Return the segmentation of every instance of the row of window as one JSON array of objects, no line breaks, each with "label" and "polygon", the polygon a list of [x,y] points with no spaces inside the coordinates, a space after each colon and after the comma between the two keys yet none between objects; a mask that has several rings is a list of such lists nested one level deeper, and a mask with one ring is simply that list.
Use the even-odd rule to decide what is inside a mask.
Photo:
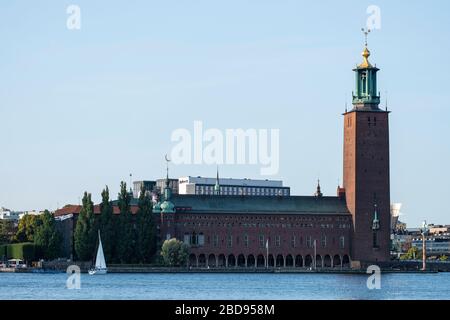
[{"label": "row of window", "polygon": [[[289,224],[271,223],[241,223],[237,224],[233,223],[224,223],[220,222],[216,223],[208,222],[187,222],[181,223],[179,222],[175,224],[179,227],[228,227],[228,228],[237,226],[245,228],[306,228],[312,228],[333,229],[335,225],[331,224],[321,224],[305,223],[293,224],[287,223]],[[338,224],[336,227],[339,229],[350,229],[352,225],[348,224]]]},{"label": "row of window", "polygon": [[[370,118],[372,117],[367,117],[367,122],[369,127],[372,126],[376,126],[377,124],[377,119],[376,117]],[[349,117],[347,119],[347,126],[350,127],[352,126],[352,119],[353,118]]]},{"label": "row of window", "polygon": [[[264,235],[260,234],[257,239],[253,239],[253,241],[258,240],[259,248],[280,247],[282,239],[280,235],[276,235],[275,237],[271,238]],[[193,232],[192,234],[186,233],[183,240],[186,243],[192,246],[205,246],[205,237],[203,233],[199,233]],[[305,237],[306,247],[311,248],[321,246],[322,248],[326,248],[328,244],[328,238],[326,235],[322,235],[319,242],[310,235]],[[216,234],[212,236],[212,243],[213,247],[219,247],[220,243],[226,241],[226,245],[229,249],[233,247],[233,235],[227,235],[225,239],[220,239],[219,235]],[[295,248],[303,246],[303,237],[295,235],[290,236],[290,244],[292,248]],[[243,234],[243,241],[244,247],[249,247],[251,240],[249,234]],[[339,248],[344,249],[345,247],[345,236],[339,236]],[[211,239],[208,235],[207,239],[207,243],[210,244]],[[237,245],[239,245],[239,237],[236,238]],[[335,243],[335,238],[332,239],[333,246]]]},{"label": "row of window", "polygon": [[270,220],[290,221],[294,222],[301,221],[315,221],[326,222],[326,221],[330,222],[334,221],[339,222],[339,221],[346,222],[351,219],[347,217],[318,217],[306,216],[282,217],[272,216],[272,215],[265,217],[254,215],[255,216],[249,215],[244,215],[237,218],[234,216],[205,215],[184,215],[178,219],[189,220],[219,220],[223,221],[230,220],[237,220],[241,221],[243,220],[247,221],[252,220],[256,220],[262,222]]},{"label": "row of window", "polygon": [[[285,196],[289,196],[289,189],[283,188],[276,188],[254,187],[240,187],[224,186],[220,186],[220,195],[254,195]],[[196,186],[196,194],[205,195],[210,195],[215,194],[215,189],[212,185],[210,186]]]}]

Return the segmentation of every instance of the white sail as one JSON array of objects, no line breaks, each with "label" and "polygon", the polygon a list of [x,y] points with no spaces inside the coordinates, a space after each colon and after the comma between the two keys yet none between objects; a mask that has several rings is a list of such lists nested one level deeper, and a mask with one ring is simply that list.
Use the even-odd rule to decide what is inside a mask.
[{"label": "white sail", "polygon": [[106,263],[103,251],[102,244],[100,236],[100,231],[99,233],[99,244],[96,259],[95,268],[98,269],[105,269],[106,267]]}]

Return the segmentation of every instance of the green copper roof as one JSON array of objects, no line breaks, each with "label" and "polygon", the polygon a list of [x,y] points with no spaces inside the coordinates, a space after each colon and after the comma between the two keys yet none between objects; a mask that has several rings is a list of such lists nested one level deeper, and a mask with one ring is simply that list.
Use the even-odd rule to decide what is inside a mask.
[{"label": "green copper roof", "polygon": [[306,214],[349,214],[345,200],[338,197],[293,196],[283,197],[265,196],[227,196],[195,195],[173,195],[172,200],[176,209],[181,210],[185,209],[189,212],[196,213],[269,213]]},{"label": "green copper roof", "polygon": [[161,211],[161,204],[160,202],[156,202],[153,207],[153,212],[156,213],[160,213]]},{"label": "green copper roof", "polygon": [[165,200],[161,205],[161,212],[164,213],[173,213],[174,211],[174,204],[170,201]]}]

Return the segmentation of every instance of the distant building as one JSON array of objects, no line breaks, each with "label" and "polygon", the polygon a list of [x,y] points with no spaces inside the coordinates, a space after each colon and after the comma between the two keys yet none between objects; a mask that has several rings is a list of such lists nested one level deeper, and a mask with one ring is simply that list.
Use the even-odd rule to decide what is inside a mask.
[{"label": "distant building", "polygon": [[218,190],[220,195],[240,195],[263,196],[290,196],[290,187],[284,187],[282,181],[272,180],[264,180],[221,178],[196,177],[188,176],[186,177],[182,177],[178,179],[179,189],[178,194],[205,195],[212,195],[216,194],[216,182],[218,182]]},{"label": "distant building", "polygon": [[135,198],[139,198],[142,186],[144,188],[145,192],[149,192],[150,193],[156,190],[156,181],[146,180],[142,181],[134,181],[133,184],[133,197]]},{"label": "distant building", "polygon": [[33,211],[27,211],[19,214],[19,220],[23,218],[24,216],[29,215],[33,215],[38,216],[36,215],[41,215],[45,212],[41,211],[31,210]]},{"label": "distant building", "polygon": [[[173,195],[174,194],[178,194],[179,192],[179,179],[169,179],[169,186],[172,190]],[[159,194],[162,194],[164,190],[166,181],[165,177],[161,179],[157,179],[156,182],[156,189]]]},{"label": "distant building", "polygon": [[[426,246],[426,250],[427,256],[433,256],[450,255],[450,236],[436,236],[430,235],[432,236],[427,236],[425,242]],[[414,237],[412,240],[412,247],[416,247],[422,251],[423,241],[422,237]]]},{"label": "distant building", "polygon": [[1,207],[0,210],[0,220],[9,220],[16,221],[16,223],[19,219],[19,217],[22,212],[11,211],[11,210]]},{"label": "distant building", "polygon": [[450,232],[450,225],[437,225],[431,224],[427,227],[429,227],[429,233],[433,235],[442,235],[449,234]]},{"label": "distant building", "polygon": [[[80,212],[83,206],[79,205],[71,205],[69,204],[60,209],[56,210],[54,214],[57,229],[61,232],[62,236],[62,257],[68,258],[72,259],[74,251],[74,234],[77,221]],[[130,206],[131,212],[134,216],[138,210],[137,199],[132,199]],[[120,213],[120,210],[117,204],[117,201],[112,201],[113,211],[113,215],[117,217]],[[94,213],[97,217],[101,214],[100,205],[94,205]]]},{"label": "distant building", "polygon": [[400,211],[402,204],[400,203],[392,203],[391,206],[390,211],[391,209],[391,232],[395,232],[398,229],[400,221],[399,220],[399,216],[401,215]]}]

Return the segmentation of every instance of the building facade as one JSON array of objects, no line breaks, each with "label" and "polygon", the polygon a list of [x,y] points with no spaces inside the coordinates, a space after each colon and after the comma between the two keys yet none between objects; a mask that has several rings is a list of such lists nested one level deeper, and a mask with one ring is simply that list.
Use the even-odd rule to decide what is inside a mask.
[{"label": "building facade", "polygon": [[[344,112],[343,171],[343,186],[338,186],[336,196],[323,196],[319,182],[313,196],[291,196],[289,188],[283,186],[281,181],[230,179],[191,177],[176,179],[159,179],[155,181],[156,190],[153,209],[159,232],[160,245],[166,239],[177,238],[190,246],[189,267],[239,267],[252,268],[275,267],[322,268],[346,268],[390,261],[390,244],[391,224],[389,162],[389,112],[380,108],[376,77],[379,69],[371,65],[368,60],[370,53],[366,45],[363,52],[363,62],[355,68],[356,87],[353,99],[353,108]],[[73,225],[79,206],[61,208],[57,215],[74,214]],[[132,200],[132,213],[137,212],[136,199]],[[113,205],[114,214],[120,214],[118,207]],[[93,213],[100,214],[99,208],[95,205]]]},{"label": "building facade", "polygon": [[[154,205],[154,212],[160,215],[160,239],[177,238],[190,244],[189,266],[218,267],[260,267],[264,266],[329,268],[338,267],[359,266],[366,263],[390,261],[390,234],[391,228],[389,166],[389,136],[388,111],[381,109],[376,77],[379,69],[369,64],[370,53],[366,45],[362,54],[363,62],[355,68],[356,88],[353,98],[353,108],[344,113],[343,187],[338,187],[338,196],[324,197],[318,184],[315,196],[295,196],[274,194],[234,193],[225,197],[222,182],[218,176],[215,181],[187,178],[182,178],[179,183],[181,193],[191,193],[195,195],[182,194],[172,195],[168,180],[161,200]],[[196,191],[198,186],[209,186],[202,192]],[[193,190],[189,190],[189,185],[194,185]]]},{"label": "building facade", "polygon": [[240,195],[263,196],[290,196],[290,188],[283,186],[283,181],[271,180],[236,179],[227,178],[227,179],[216,177],[217,178],[197,177],[188,176],[179,178],[179,194],[213,195],[217,193],[221,195]]}]

